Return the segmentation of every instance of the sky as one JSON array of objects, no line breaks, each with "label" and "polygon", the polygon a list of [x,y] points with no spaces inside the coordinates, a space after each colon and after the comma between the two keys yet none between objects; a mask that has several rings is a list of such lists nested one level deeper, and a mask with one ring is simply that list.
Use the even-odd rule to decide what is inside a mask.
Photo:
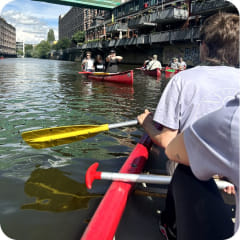
[{"label": "sky", "polygon": [[57,41],[58,37],[58,21],[59,15],[64,15],[69,11],[71,7],[67,6],[52,4],[41,2],[29,0],[0,0],[0,16],[4,18],[9,24],[13,25],[16,29],[16,37],[17,41],[22,41],[28,44],[37,44],[41,41],[47,39],[47,34],[50,28],[54,30],[55,38]]}]

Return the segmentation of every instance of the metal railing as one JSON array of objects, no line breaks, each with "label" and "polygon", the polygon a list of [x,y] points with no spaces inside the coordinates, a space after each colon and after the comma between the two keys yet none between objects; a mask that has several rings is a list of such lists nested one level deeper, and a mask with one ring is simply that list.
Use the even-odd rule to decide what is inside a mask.
[{"label": "metal railing", "polygon": [[166,9],[161,11],[155,12],[157,13],[152,13],[152,20],[153,22],[162,23],[182,20],[186,20],[188,17],[188,10],[184,9],[170,8],[171,9]]},{"label": "metal railing", "polygon": [[179,29],[170,31],[156,32],[152,33],[148,35],[144,35],[144,34],[137,37],[130,38],[116,39],[100,41],[90,42],[79,47],[79,48],[83,49],[100,48],[111,48],[120,46],[141,45],[146,45],[160,43],[168,42],[172,43],[174,41],[190,41],[192,42],[199,39],[199,35],[200,27],[191,27],[193,28]]},{"label": "metal railing", "polygon": [[207,14],[209,12],[216,11],[223,8],[230,7],[235,7],[230,2],[223,0],[205,0],[203,1],[196,1],[192,4],[192,8],[191,11],[193,15],[202,14]]}]

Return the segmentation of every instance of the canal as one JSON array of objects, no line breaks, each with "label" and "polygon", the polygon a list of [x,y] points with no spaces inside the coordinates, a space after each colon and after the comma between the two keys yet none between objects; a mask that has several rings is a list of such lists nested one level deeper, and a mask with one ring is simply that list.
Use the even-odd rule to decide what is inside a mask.
[{"label": "canal", "polygon": [[[21,137],[20,132],[41,128],[66,125],[83,124],[95,124],[114,123],[132,120],[146,108],[154,111],[162,91],[167,82],[163,77],[158,80],[153,77],[144,75],[138,70],[134,70],[134,85],[130,86],[101,82],[90,81],[78,73],[81,63],[50,60],[28,59],[5,59],[0,61],[0,97],[1,101],[0,110],[0,187],[1,191],[0,204],[0,222],[3,230],[9,237],[19,240],[54,240],[79,239],[109,184],[103,181],[94,183],[93,190],[88,191],[84,184],[85,171],[93,162],[98,161],[102,170],[118,171],[121,166],[143,133],[142,127],[136,126],[114,129],[106,133],[101,133],[92,138],[69,144],[46,149],[33,149],[24,142]],[[126,65],[120,65],[120,70],[132,69],[140,66]]]}]

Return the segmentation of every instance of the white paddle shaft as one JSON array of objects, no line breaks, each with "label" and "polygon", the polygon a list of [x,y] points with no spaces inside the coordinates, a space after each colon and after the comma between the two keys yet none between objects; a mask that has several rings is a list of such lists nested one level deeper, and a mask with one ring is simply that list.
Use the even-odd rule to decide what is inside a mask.
[{"label": "white paddle shaft", "polygon": [[138,123],[138,121],[136,120],[133,120],[129,121],[123,122],[112,124],[110,124],[108,125],[109,129],[122,127],[129,126],[137,125]]},{"label": "white paddle shaft", "polygon": [[[150,174],[139,174],[117,173],[105,172],[101,172],[101,179],[106,180],[110,180],[128,182],[140,182],[155,184],[169,184],[171,180],[171,176],[156,175]],[[232,186],[232,184],[226,181],[220,180],[215,180],[216,183],[219,189],[223,189],[229,186]]]}]

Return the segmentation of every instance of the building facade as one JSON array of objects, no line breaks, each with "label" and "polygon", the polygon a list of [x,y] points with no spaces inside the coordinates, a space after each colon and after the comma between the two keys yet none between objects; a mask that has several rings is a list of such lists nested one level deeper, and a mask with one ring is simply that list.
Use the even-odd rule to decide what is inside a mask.
[{"label": "building facade", "polygon": [[58,23],[59,29],[59,40],[61,40],[65,38],[71,39],[74,34],[79,31],[85,31],[90,28],[94,20],[97,16],[102,16],[103,18],[106,11],[102,10],[73,7],[63,16],[59,16],[59,25]]},{"label": "building facade", "polygon": [[74,53],[79,59],[87,51],[91,51],[95,55],[99,53],[104,55],[111,49],[116,49],[123,57],[122,63],[126,62],[132,64],[141,64],[149,55],[157,54],[163,65],[167,65],[173,57],[183,57],[189,66],[194,66],[199,64],[199,34],[201,26],[207,17],[220,11],[224,11],[239,14],[237,8],[230,2],[223,0],[153,0],[133,0],[120,5],[115,8],[103,19],[95,19],[99,21],[93,22],[91,27],[85,30],[85,42],[78,45],[77,49],[65,50],[65,59],[74,59]]},{"label": "building facade", "polygon": [[16,56],[16,28],[6,22],[1,16],[0,18],[0,56]]},{"label": "building facade", "polygon": [[25,54],[25,46],[24,42],[16,42],[16,51],[18,55],[24,56]]}]

